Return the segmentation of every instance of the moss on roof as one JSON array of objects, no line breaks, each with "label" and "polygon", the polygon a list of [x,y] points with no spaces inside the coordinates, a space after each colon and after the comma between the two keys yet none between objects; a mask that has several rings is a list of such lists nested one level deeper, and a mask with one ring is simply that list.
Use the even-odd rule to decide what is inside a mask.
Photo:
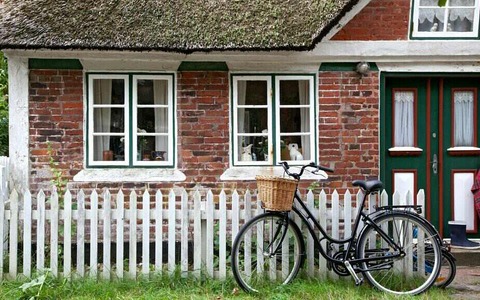
[{"label": "moss on roof", "polygon": [[57,49],[71,49],[132,50],[136,51],[153,50],[184,52],[220,50],[307,50],[312,48],[358,0],[169,0],[4,0],[0,5],[0,47],[7,48],[34,49],[38,48]]}]

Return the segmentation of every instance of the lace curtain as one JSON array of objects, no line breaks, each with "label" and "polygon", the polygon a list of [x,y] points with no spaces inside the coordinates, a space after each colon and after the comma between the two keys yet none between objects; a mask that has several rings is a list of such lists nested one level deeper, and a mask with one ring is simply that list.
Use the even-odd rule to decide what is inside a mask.
[{"label": "lace curtain", "polygon": [[464,92],[455,92],[454,95],[454,146],[473,146],[473,123],[473,107],[474,93],[469,91]]},{"label": "lace curtain", "polygon": [[403,91],[401,92],[395,92],[394,97],[395,108],[394,123],[394,145],[397,147],[401,147],[414,146],[414,93],[407,91]]}]

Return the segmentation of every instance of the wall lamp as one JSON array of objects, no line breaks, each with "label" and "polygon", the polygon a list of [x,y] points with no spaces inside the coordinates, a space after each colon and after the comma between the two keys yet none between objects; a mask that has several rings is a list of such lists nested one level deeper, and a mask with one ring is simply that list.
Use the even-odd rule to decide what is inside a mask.
[{"label": "wall lamp", "polygon": [[355,70],[358,74],[362,76],[366,76],[369,72],[370,70],[370,66],[368,62],[364,61],[360,62],[356,65],[356,70]]}]

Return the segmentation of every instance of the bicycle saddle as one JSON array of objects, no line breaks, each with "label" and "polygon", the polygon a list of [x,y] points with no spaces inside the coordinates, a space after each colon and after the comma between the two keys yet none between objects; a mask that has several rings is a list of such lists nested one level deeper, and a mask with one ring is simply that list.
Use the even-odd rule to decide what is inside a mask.
[{"label": "bicycle saddle", "polygon": [[353,186],[357,186],[369,193],[372,193],[380,191],[383,187],[383,183],[379,180],[366,180],[368,181],[360,180],[356,180],[354,181],[353,182]]}]

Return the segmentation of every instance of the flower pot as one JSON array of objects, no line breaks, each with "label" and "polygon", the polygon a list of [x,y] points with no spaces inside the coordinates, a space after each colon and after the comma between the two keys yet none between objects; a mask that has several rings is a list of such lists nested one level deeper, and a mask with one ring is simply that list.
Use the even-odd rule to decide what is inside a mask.
[{"label": "flower pot", "polygon": [[112,161],[113,159],[113,151],[111,150],[106,150],[104,151],[103,152],[103,161]]}]

